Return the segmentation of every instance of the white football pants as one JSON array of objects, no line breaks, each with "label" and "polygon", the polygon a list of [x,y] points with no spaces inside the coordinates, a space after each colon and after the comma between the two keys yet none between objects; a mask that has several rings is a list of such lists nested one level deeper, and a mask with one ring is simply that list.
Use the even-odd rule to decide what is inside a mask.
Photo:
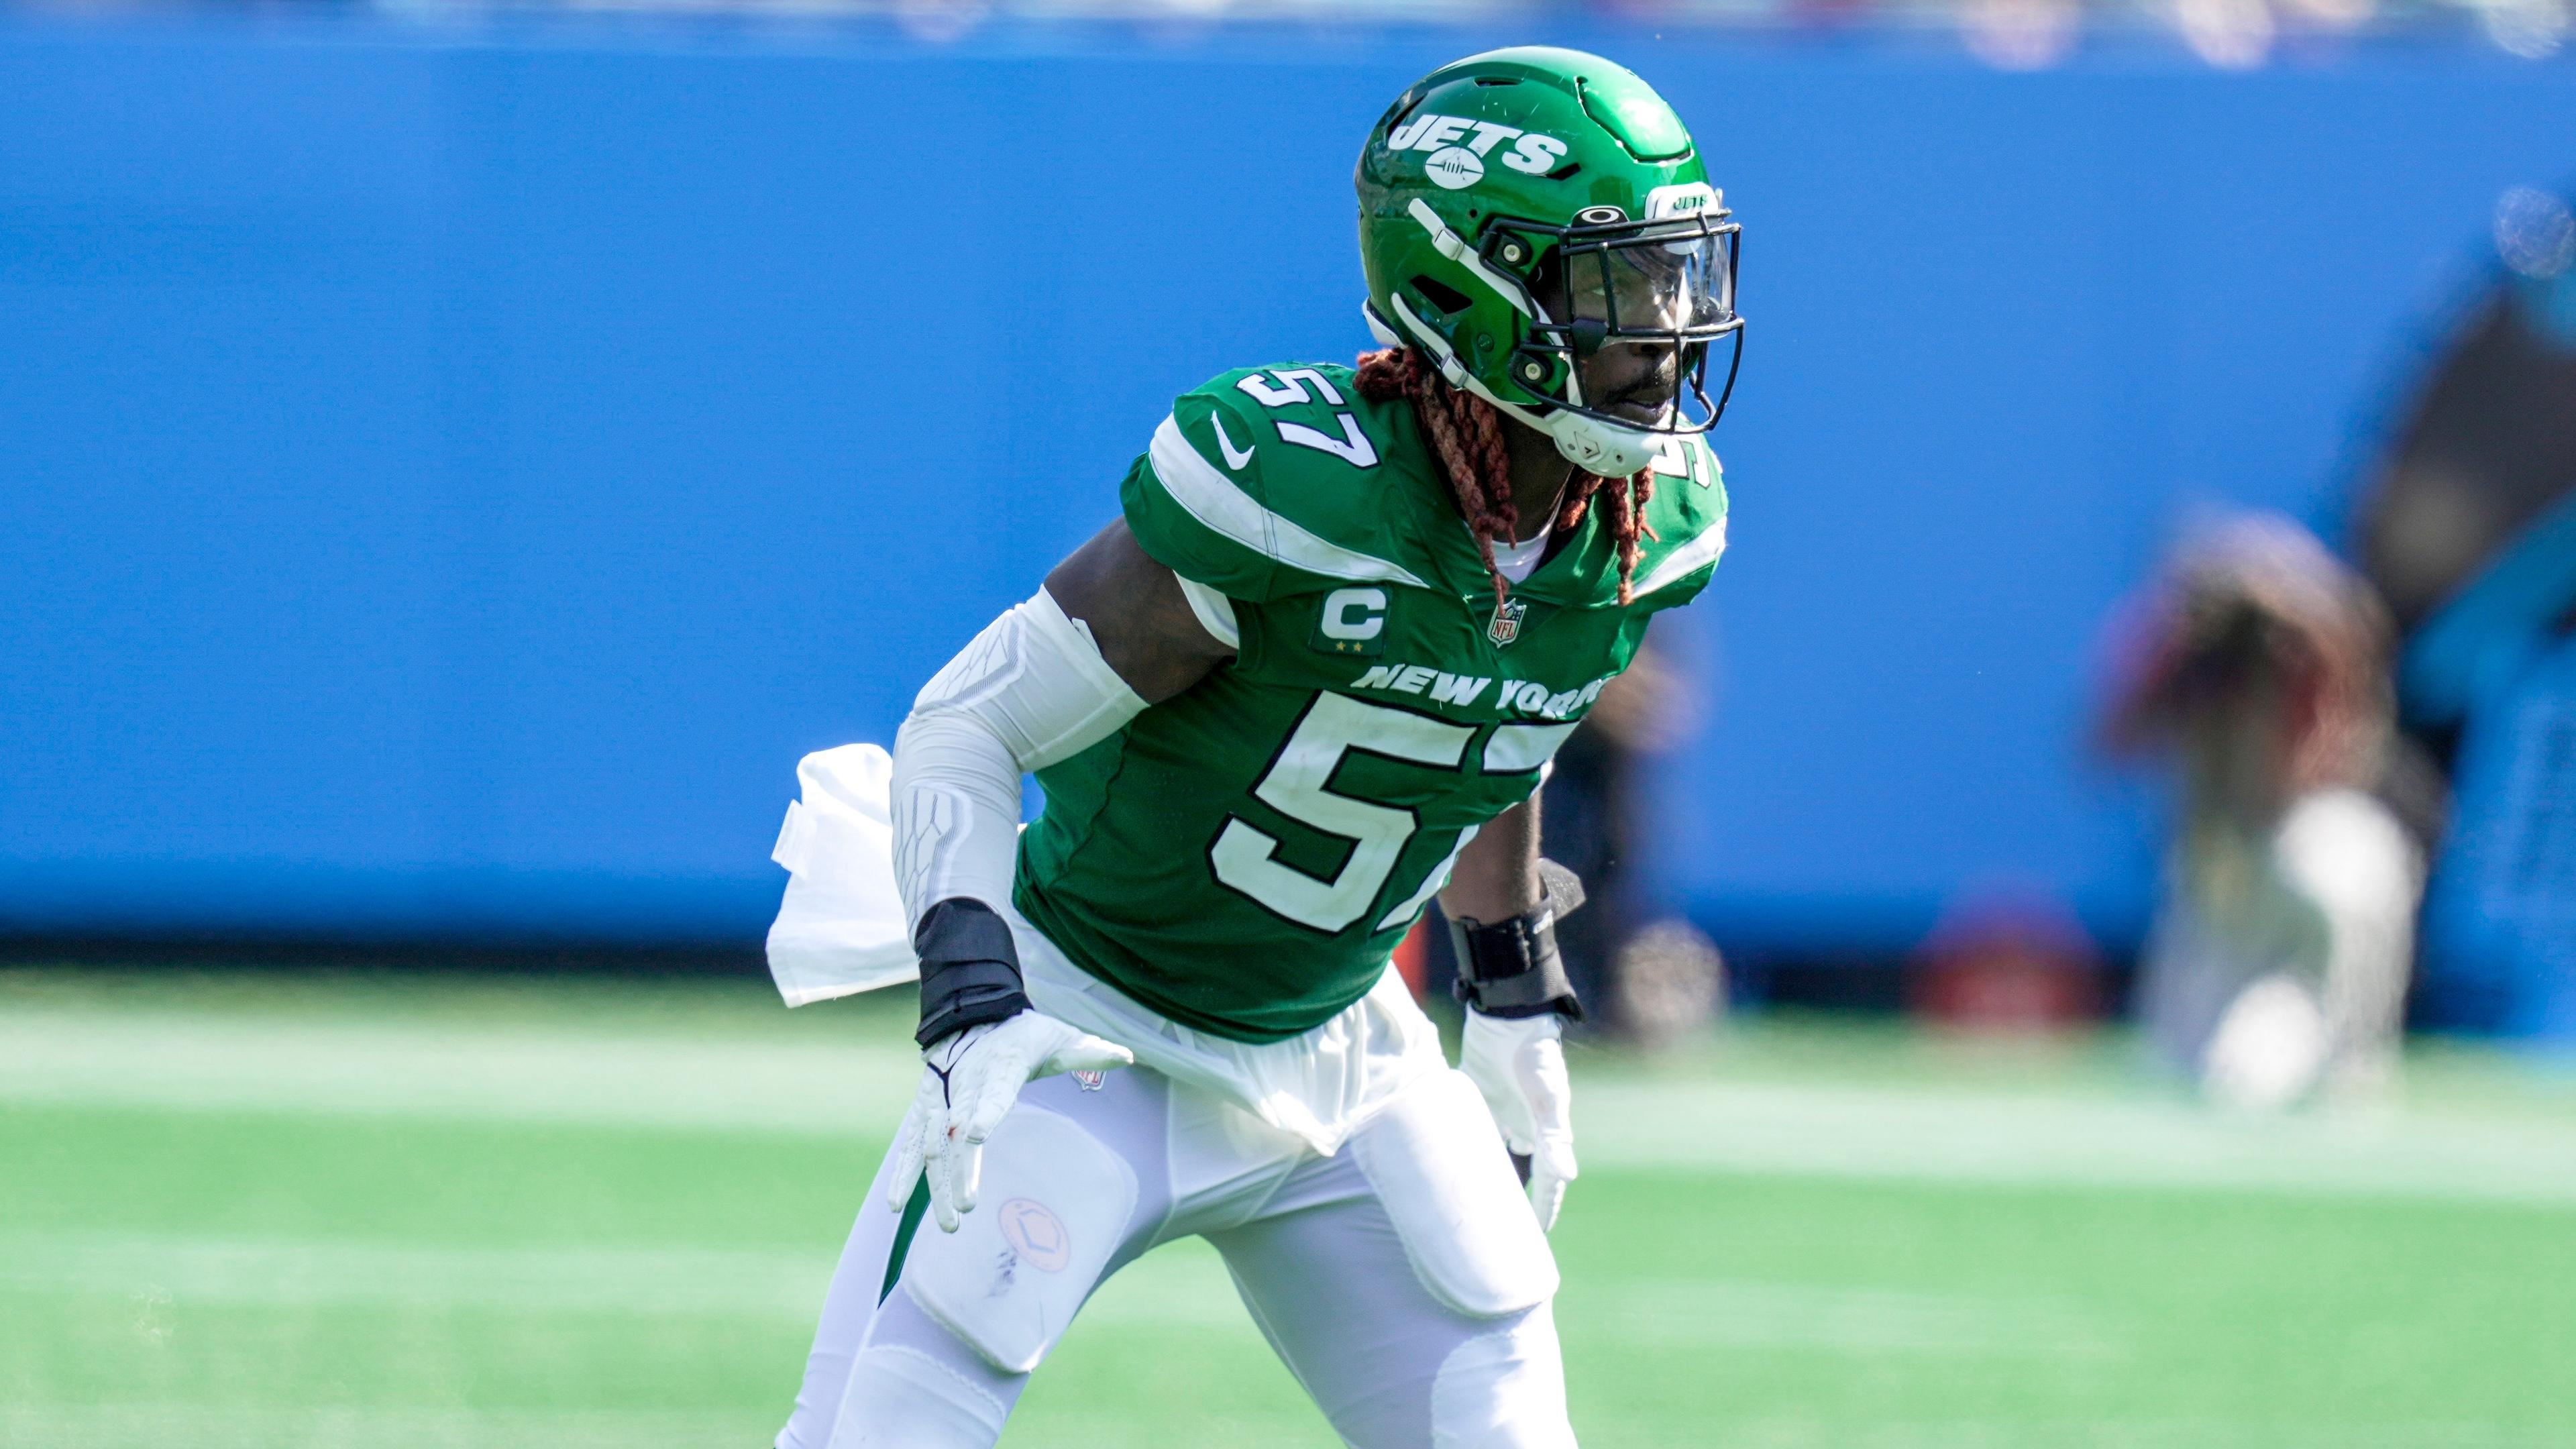
[{"label": "white football pants", "polygon": [[952,1236],[916,1210],[900,1219],[882,1204],[891,1154],[859,1215],[829,1293],[795,1410],[776,1449],[985,1449],[995,1443],[1028,1377],[1100,1281],[1160,1243],[1197,1234],[1217,1247],[1260,1330],[1346,1443],[1364,1449],[1572,1449],[1551,1306],[1557,1272],[1481,1099],[1462,1075],[1443,1069],[1407,1086],[1330,1158],[1212,1094],[1138,1066],[1109,1072],[1093,1088],[1068,1075],[1033,1082],[986,1147],[978,1206]]}]

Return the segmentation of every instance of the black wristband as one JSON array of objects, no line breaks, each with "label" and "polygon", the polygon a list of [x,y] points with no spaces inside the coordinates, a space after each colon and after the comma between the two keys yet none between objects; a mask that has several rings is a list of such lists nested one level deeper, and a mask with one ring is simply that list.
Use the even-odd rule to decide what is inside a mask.
[{"label": "black wristband", "polygon": [[1582,887],[1572,872],[1548,860],[1540,863],[1543,892],[1539,906],[1494,924],[1452,917],[1450,927],[1458,970],[1454,994],[1471,1008],[1496,1018],[1522,1018],[1554,1013],[1581,1022],[1585,1015],[1564,968],[1555,937],[1554,922],[1583,903]]},{"label": "black wristband", "polygon": [[921,1017],[915,1040],[925,1049],[958,1032],[979,1024],[1001,1021],[1030,1008],[1009,927],[990,906],[970,898],[958,897],[940,901],[925,913],[914,934],[915,952],[920,961]]}]

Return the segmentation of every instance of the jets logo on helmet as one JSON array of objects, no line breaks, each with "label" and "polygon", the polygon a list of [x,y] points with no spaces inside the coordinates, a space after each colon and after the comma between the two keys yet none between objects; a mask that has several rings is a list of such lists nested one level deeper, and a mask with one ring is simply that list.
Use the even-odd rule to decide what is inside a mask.
[{"label": "jets logo on helmet", "polygon": [[1688,215],[1705,211],[1724,211],[1722,194],[1704,181],[1658,187],[1647,194],[1645,214],[1649,219],[1662,219]]},{"label": "jets logo on helmet", "polygon": [[1515,144],[1498,159],[1503,165],[1528,174],[1542,175],[1552,170],[1570,149],[1565,141],[1553,136],[1528,132],[1492,121],[1425,113],[1388,134],[1387,145],[1391,151],[1432,151],[1434,163],[1454,149],[1476,158],[1478,176],[1482,175],[1482,159],[1490,155],[1501,141],[1510,140]]},{"label": "jets logo on helmet", "polygon": [[[1369,324],[1382,342],[1419,349],[1448,380],[1553,438],[1564,457],[1603,477],[1644,469],[1674,435],[1705,431],[1722,411],[1741,355],[1742,321],[1733,308],[1740,233],[1687,130],[1668,105],[1634,74],[1595,55],[1526,46],[1487,53],[1439,69],[1409,89],[1377,124],[1356,173]],[[1651,389],[1623,379],[1612,397],[1585,396],[1587,366],[1619,347],[1670,352]]]},{"label": "jets logo on helmet", "polygon": [[1434,183],[1448,189],[1463,189],[1482,179],[1484,175],[1484,165],[1472,151],[1458,147],[1449,147],[1432,154],[1425,162],[1426,172]]}]

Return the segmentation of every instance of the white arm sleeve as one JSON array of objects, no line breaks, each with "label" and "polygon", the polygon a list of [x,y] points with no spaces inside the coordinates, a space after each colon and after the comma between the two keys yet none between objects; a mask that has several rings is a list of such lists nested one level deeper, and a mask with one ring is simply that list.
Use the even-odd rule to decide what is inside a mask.
[{"label": "white arm sleeve", "polygon": [[1010,897],[1020,816],[1022,775],[1069,758],[1114,733],[1146,705],[1110,667],[1084,624],[1069,617],[1044,589],[990,624],[922,689],[897,737],[891,785],[894,868],[909,931],[938,901],[962,896],[997,905]]}]

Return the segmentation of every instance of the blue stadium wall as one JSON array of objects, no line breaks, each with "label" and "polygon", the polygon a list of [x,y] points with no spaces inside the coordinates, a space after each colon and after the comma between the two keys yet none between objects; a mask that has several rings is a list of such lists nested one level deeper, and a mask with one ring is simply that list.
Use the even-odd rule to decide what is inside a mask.
[{"label": "blue stadium wall", "polygon": [[[940,46],[877,30],[530,19],[460,23],[264,14],[87,24],[20,14],[0,28],[0,932],[672,941],[755,938],[782,882],[766,857],[802,751],[889,733],[921,678],[1113,512],[1115,483],[1176,392],[1225,367],[1360,351],[1349,171],[1357,140],[1396,90],[1431,64],[1526,32],[999,28]],[[2331,527],[2393,395],[2463,288],[2498,192],[2576,172],[2576,71],[2469,52],[2357,52],[2228,75],[2146,48],[2030,76],[1987,73],[1945,41],[1789,44],[1540,27],[1631,61],[1690,117],[1745,226],[1746,375],[1719,439],[1736,502],[1732,553],[1678,645],[1702,686],[1701,725],[1658,789],[1663,888],[1723,927],[1811,946],[1901,941],[1964,893],[2052,894],[2115,936],[2142,918],[2152,849],[2149,802],[2087,764],[2080,738],[2103,613],[2196,506],[2262,503]]]}]

